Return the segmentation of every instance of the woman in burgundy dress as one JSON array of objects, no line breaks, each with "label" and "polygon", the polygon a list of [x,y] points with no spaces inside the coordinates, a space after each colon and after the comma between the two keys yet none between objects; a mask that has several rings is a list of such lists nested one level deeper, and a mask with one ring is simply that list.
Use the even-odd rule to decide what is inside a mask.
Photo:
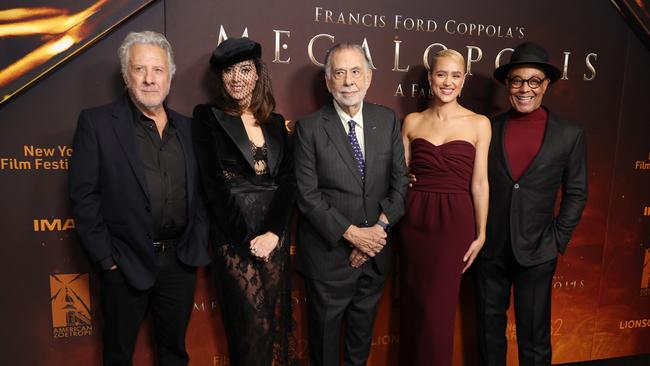
[{"label": "woman in burgundy dress", "polygon": [[425,365],[446,366],[452,363],[455,312],[458,300],[461,275],[473,262],[484,242],[488,203],[487,156],[491,135],[490,120],[461,106],[457,100],[465,80],[465,60],[456,50],[444,50],[437,53],[432,60],[428,77],[433,95],[432,106],[422,112],[409,114],[404,121],[402,132],[409,172],[416,177],[407,195],[407,211],[398,228],[400,247],[401,294],[400,365]]}]

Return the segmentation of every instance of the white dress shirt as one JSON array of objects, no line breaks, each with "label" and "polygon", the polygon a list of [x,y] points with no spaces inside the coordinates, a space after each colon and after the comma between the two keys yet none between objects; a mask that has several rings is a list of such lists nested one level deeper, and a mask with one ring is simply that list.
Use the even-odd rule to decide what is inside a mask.
[{"label": "white dress shirt", "polygon": [[355,123],[355,133],[363,156],[365,161],[365,149],[363,127],[363,117],[362,113],[363,107],[363,101],[358,111],[355,116],[351,116],[342,109],[334,99],[334,106],[337,113],[342,123],[346,133],[346,135],[349,134],[349,126],[348,122],[353,119]]}]

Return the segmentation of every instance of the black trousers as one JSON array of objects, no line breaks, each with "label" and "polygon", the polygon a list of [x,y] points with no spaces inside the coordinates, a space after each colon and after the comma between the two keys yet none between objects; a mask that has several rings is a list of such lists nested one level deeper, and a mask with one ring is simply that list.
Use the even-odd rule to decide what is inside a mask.
[{"label": "black trousers", "polygon": [[478,331],[481,366],[506,366],[507,340],[505,335],[507,323],[507,312],[510,302],[511,287],[513,289],[519,364],[521,366],[551,365],[552,353],[550,339],[551,311],[551,296],[552,282],[557,263],[557,258],[534,266],[525,267],[520,265],[513,256],[511,245],[508,244],[500,255],[489,259],[478,257],[474,265],[477,295],[477,311]]},{"label": "black trousers", "polygon": [[106,271],[101,274],[101,302],[104,325],[103,330],[103,366],[130,366],[139,329],[147,311],[151,311],[156,351],[157,366],[186,366],[189,360],[185,345],[185,336],[193,305],[196,275],[196,268],[184,265],[178,259],[174,249],[157,255],[158,265],[158,273],[154,286],[147,290],[138,290],[128,284],[119,269]]},{"label": "black trousers", "polygon": [[369,260],[352,277],[339,281],[324,281],[305,278],[308,308],[308,327],[310,362],[310,366],[340,366],[340,353],[339,349],[342,321],[346,321],[344,365],[349,366],[365,366],[370,350],[377,305],[383,292],[385,276],[376,272],[373,261]]}]

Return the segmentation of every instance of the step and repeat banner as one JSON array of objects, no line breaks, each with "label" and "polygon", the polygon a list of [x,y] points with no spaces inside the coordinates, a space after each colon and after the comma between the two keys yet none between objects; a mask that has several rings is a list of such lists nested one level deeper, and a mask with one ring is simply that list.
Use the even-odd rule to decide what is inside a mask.
[{"label": "step and repeat banner", "polygon": [[[66,191],[68,163],[77,114],[81,109],[111,102],[123,93],[116,50],[127,32],[149,29],[165,33],[175,50],[177,69],[168,101],[172,108],[189,115],[194,105],[212,100],[215,75],[209,70],[208,57],[220,40],[245,35],[259,42],[271,74],[278,110],[288,121],[289,125],[329,101],[321,65],[326,50],[337,42],[357,42],[367,49],[375,69],[367,100],[393,108],[401,116],[427,108],[429,92],[425,65],[430,55],[443,48],[454,48],[466,56],[468,76],[460,103],[481,114],[493,115],[508,108],[505,88],[491,78],[495,66],[508,60],[513,47],[524,41],[536,41],[547,48],[552,62],[563,70],[562,78],[546,93],[545,104],[552,111],[583,126],[587,130],[590,196],[584,215],[565,256],[561,257],[553,283],[552,339],[554,364],[650,353],[650,193],[650,126],[647,122],[647,88],[650,83],[650,52],[628,28],[611,3],[586,1],[523,3],[519,1],[347,1],[329,0],[301,2],[291,1],[226,0],[160,1],[11,1],[0,4],[0,77],[0,147],[1,231],[0,268],[5,290],[0,306],[0,316],[7,329],[0,342],[3,363],[10,365],[100,365],[101,327],[98,275],[77,243]],[[201,270],[187,340],[193,365],[230,365],[212,273],[208,268]],[[400,344],[398,267],[388,281],[378,312],[369,365],[395,365]],[[473,288],[470,273],[463,281],[455,338],[455,365],[474,365],[477,361]],[[295,326],[291,351],[301,364],[307,365],[306,300],[301,277],[294,273],[292,295]],[[148,324],[140,333],[134,364],[153,365],[151,334]],[[16,76],[10,70],[44,44],[59,46],[47,48],[53,55]],[[510,313],[506,336],[509,341],[509,362],[516,364],[516,326]],[[18,36],[16,30],[35,21],[40,31]],[[292,243],[292,253],[300,249],[301,243]],[[39,22],[42,18],[54,18],[54,23]]]}]

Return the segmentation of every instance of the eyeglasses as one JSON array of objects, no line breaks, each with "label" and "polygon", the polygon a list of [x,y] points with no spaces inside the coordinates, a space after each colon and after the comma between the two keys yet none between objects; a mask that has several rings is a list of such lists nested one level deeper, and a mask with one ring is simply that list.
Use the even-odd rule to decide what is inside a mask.
[{"label": "eyeglasses", "polygon": [[508,78],[509,83],[511,87],[517,89],[522,87],[524,83],[527,83],[530,88],[532,89],[536,89],[542,85],[542,83],[548,78],[541,79],[537,77],[532,77],[528,79],[525,80],[519,77],[516,77],[512,78]]}]

